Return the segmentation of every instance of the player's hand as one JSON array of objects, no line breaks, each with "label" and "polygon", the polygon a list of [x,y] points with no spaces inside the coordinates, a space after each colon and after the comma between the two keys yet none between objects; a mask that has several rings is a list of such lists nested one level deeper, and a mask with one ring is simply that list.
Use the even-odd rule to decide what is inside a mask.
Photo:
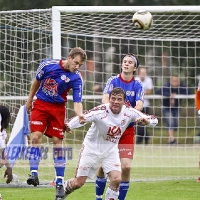
[{"label": "player's hand", "polygon": [[7,167],[7,168],[4,174],[4,178],[6,178],[6,182],[7,184],[11,182],[13,178],[12,172],[12,168],[11,167]]},{"label": "player's hand", "polygon": [[71,134],[72,134],[72,131],[68,123],[65,123],[66,129],[67,132]]},{"label": "player's hand", "polygon": [[32,109],[32,100],[30,100],[28,99],[26,103],[26,109],[28,113],[30,113]]},{"label": "player's hand", "polygon": [[79,115],[79,123],[82,124],[86,123],[86,119],[84,115]]},{"label": "player's hand", "polygon": [[198,114],[200,115],[200,110],[198,110]]},{"label": "player's hand", "polygon": [[146,125],[150,123],[149,119],[145,118],[138,118],[134,121],[137,123],[142,125]]}]

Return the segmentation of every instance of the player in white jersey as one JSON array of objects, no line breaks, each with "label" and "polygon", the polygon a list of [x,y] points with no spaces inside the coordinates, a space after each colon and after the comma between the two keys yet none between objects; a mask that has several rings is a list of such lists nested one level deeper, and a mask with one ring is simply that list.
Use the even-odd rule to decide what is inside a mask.
[{"label": "player in white jersey", "polygon": [[125,106],[125,102],[126,96],[124,90],[121,88],[114,88],[109,95],[109,103],[103,104],[90,110],[83,115],[81,120],[77,117],[70,119],[66,125],[67,132],[71,132],[72,129],[82,126],[87,123],[92,122],[91,126],[87,132],[80,153],[79,161],[77,165],[76,173],[75,178],[70,179],[66,181],[65,186],[65,197],[69,195],[70,193],[84,185],[85,182],[88,177],[92,179],[95,177],[97,169],[101,165],[103,169],[104,173],[108,174],[110,180],[110,184],[106,192],[106,200],[111,200],[109,199],[117,200],[119,193],[119,185],[121,181],[121,165],[119,156],[118,143],[121,136],[131,122],[141,123],[144,125],[155,126],[158,122],[157,118],[151,115],[147,115],[131,107]]},{"label": "player in white jersey", "polygon": [[0,168],[4,166],[4,165],[6,166],[6,170],[4,174],[4,178],[6,178],[6,183],[10,183],[11,182],[13,177],[12,174],[12,168],[11,168],[9,163],[7,159],[6,158],[5,152],[4,150],[6,146],[6,136],[7,138],[6,130],[5,130],[8,126],[10,118],[10,113],[7,107],[1,105],[0,108]]}]

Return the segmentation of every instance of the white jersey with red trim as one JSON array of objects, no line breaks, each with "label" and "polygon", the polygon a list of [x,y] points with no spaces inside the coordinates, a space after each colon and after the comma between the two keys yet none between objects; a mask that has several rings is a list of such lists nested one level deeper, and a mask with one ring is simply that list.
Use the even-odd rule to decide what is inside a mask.
[{"label": "white jersey with red trim", "polygon": [[[87,132],[83,143],[85,147],[92,151],[90,153],[97,153],[100,155],[105,155],[117,150],[118,152],[118,143],[121,136],[131,122],[135,121],[138,118],[148,118],[150,121],[149,126],[153,126],[157,125],[158,121],[156,117],[152,115],[147,115],[131,107],[126,107],[124,104],[121,111],[119,114],[114,114],[110,109],[110,104],[108,103],[96,107],[84,113],[86,119],[86,123],[92,122],[91,126]],[[75,117],[70,119],[69,118],[68,123],[71,129],[77,128],[82,126],[85,124],[80,124],[78,116]]]}]

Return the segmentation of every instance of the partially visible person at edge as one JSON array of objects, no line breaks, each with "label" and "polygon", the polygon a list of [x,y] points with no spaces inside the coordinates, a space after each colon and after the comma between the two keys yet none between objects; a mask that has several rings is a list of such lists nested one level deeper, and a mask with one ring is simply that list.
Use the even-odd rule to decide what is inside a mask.
[{"label": "partially visible person at edge", "polygon": [[6,182],[7,184],[11,182],[13,178],[12,171],[12,167],[11,167],[8,159],[5,152],[6,142],[7,134],[5,129],[8,127],[10,119],[10,113],[8,108],[2,105],[0,105],[0,168],[4,166],[5,164],[6,169],[4,174],[4,178],[6,178]]},{"label": "partially visible person at edge", "polygon": [[[199,82],[198,87],[196,91],[195,97],[196,109],[198,113],[199,117],[200,115],[200,84]],[[200,168],[200,156],[199,158],[199,170]],[[197,180],[197,182],[200,182],[200,176]],[[198,134],[198,138],[200,135],[200,134]]]},{"label": "partially visible person at edge", "polygon": [[[145,97],[147,95],[151,95],[153,92],[153,81],[151,77],[147,76],[147,72],[145,67],[141,67],[141,65],[138,69],[138,76],[135,77],[135,80],[137,80],[141,82],[143,87],[144,92],[144,103],[142,112],[146,113],[147,114],[149,113],[150,105],[150,100],[146,98]],[[149,143],[150,136],[148,132],[146,131],[148,130],[146,126],[143,126],[139,125],[138,124],[136,134],[137,132],[137,137],[136,144],[142,144],[143,139],[146,145]]]},{"label": "partially visible person at edge", "polygon": [[[110,77],[107,82],[103,92],[102,103],[109,103],[109,95],[113,88],[120,87],[125,91],[126,95],[126,105],[132,106],[132,107],[138,109],[136,110],[142,111],[143,107],[143,99],[144,95],[143,88],[140,82],[135,80],[134,74],[139,66],[139,61],[137,57],[133,54],[126,54],[122,59],[121,73],[116,76]],[[131,166],[131,162],[133,158],[134,148],[134,131],[135,133],[134,123],[130,123],[125,131],[119,141],[119,146],[118,144],[119,150],[121,163],[122,173],[122,177],[119,190],[119,195],[118,200],[124,200],[128,191],[129,187],[130,179]],[[102,200],[103,193],[106,185],[107,179],[104,174],[102,167],[100,167],[97,172],[96,185],[96,200]]]},{"label": "partially visible person at edge", "polygon": [[180,110],[181,99],[176,98],[175,96],[178,95],[187,95],[191,94],[191,91],[181,82],[179,77],[176,75],[174,75],[170,77],[170,81],[162,87],[156,92],[156,94],[163,95],[162,104],[162,111],[164,119],[166,124],[166,128],[168,132],[169,140],[168,138],[168,143],[169,145],[173,145],[177,143],[177,141],[175,135],[176,130],[177,132],[179,120]]},{"label": "partially visible person at edge", "polygon": [[65,198],[75,190],[83,186],[86,181],[87,177],[93,179],[100,164],[105,172],[108,176],[110,181],[105,196],[105,200],[114,200],[118,199],[119,191],[119,186],[121,179],[121,167],[119,155],[118,144],[119,140],[123,133],[131,122],[142,123],[143,125],[156,126],[158,122],[158,120],[155,116],[151,115],[147,115],[129,106],[125,105],[126,94],[122,88],[114,88],[109,95],[109,103],[103,104],[92,109],[84,113],[81,122],[77,116],[72,118],[67,121],[66,127],[66,131],[71,132],[72,129],[77,128],[86,124],[92,122],[92,124],[87,133],[84,139],[80,153],[77,165],[76,173],[74,178],[68,179],[65,183]]},{"label": "partially visible person at edge", "polygon": [[[66,60],[43,60],[40,64],[37,70],[35,79],[33,81],[28,99],[26,105],[28,113],[31,111],[30,123],[30,127],[32,139],[32,146],[30,152],[30,156],[29,160],[31,173],[27,181],[27,184],[36,186],[39,185],[38,168],[41,157],[40,146],[43,134],[52,139],[53,143],[53,148],[54,164],[56,175],[56,199],[61,199],[64,195],[63,181],[66,161],[62,148],[62,143],[64,136],[65,127],[66,109],[65,104],[67,101],[67,94],[71,88],[73,90],[74,112],[79,116],[83,114],[82,99],[83,81],[80,72],[77,70],[83,65],[87,58],[85,51],[79,47],[75,47],[70,51]],[[35,102],[32,101],[36,93],[37,98]]]}]

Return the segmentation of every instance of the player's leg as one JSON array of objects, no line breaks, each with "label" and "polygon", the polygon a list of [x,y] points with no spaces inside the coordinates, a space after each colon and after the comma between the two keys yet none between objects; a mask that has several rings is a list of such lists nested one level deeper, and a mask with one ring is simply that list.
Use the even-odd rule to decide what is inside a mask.
[{"label": "player's leg", "polygon": [[53,153],[54,165],[56,177],[56,199],[58,199],[63,198],[64,194],[64,177],[66,162],[65,153],[66,155],[65,148],[64,149],[62,143],[64,136],[65,126],[64,122],[65,116],[65,107],[62,105],[52,105],[49,111],[49,116],[48,120],[49,120],[48,126],[45,132],[45,135],[51,138],[52,138],[53,144]]},{"label": "player's leg", "polygon": [[106,191],[105,198],[105,200],[109,200],[111,199],[115,200],[118,199],[119,191],[119,187],[121,180],[121,172],[117,171],[112,171],[108,173],[108,175],[110,182],[109,186]]},{"label": "player's leg", "polygon": [[119,192],[119,187],[121,180],[121,165],[119,157],[119,153],[116,151],[111,153],[104,158],[102,160],[102,166],[105,173],[108,174],[108,175],[110,182],[108,187],[106,191],[105,198],[105,200],[109,200],[111,199],[115,200],[118,198]]},{"label": "player's leg", "polygon": [[102,167],[99,167],[98,172],[97,170],[96,183],[96,200],[102,200],[102,198],[106,185],[107,181],[107,177],[104,176],[104,172]]},{"label": "player's leg", "polygon": [[75,178],[70,179],[65,182],[65,193],[64,198],[66,198],[70,193],[79,188],[84,184],[87,178],[88,177],[92,179],[94,178],[98,167],[100,165],[100,161],[99,156],[94,153],[91,153],[92,151],[87,150],[84,145],[83,145],[80,151],[79,157],[76,170]]},{"label": "player's leg", "polygon": [[28,179],[27,180],[27,184],[36,186],[39,185],[38,170],[39,165],[41,158],[40,145],[42,141],[42,133],[38,131],[31,133],[32,137],[32,145],[30,149],[29,156],[29,161],[30,171],[31,173]]},{"label": "player's leg", "polygon": [[64,186],[63,188],[64,182],[64,175],[66,163],[65,152],[63,148],[62,147],[62,139],[60,139],[56,137],[52,137],[53,143],[53,153],[54,165],[56,177],[56,199],[59,199],[64,197]]},{"label": "player's leg", "polygon": [[87,177],[88,176],[82,176],[78,177],[69,179],[66,181],[64,187],[65,185],[65,192],[64,196],[63,200],[64,199],[75,190],[76,190],[82,187],[86,181]]},{"label": "player's leg", "polygon": [[121,166],[122,170],[121,175],[122,180],[120,184],[119,192],[119,196],[118,199],[120,200],[124,200],[128,191],[130,183],[130,182],[131,162],[133,158],[134,148],[134,131],[135,131],[134,127],[130,127],[126,129],[126,130],[123,134],[120,140],[119,145],[119,149],[121,162]]},{"label": "player's leg", "polygon": [[38,169],[39,163],[41,158],[40,145],[42,141],[42,137],[43,133],[46,128],[47,124],[47,113],[46,109],[42,106],[40,105],[43,105],[41,101],[40,103],[40,100],[36,100],[33,104],[33,108],[31,113],[30,124],[31,138],[32,142],[31,147],[29,153],[29,162],[31,174],[27,181],[28,184],[36,186],[39,185],[38,173]]}]

